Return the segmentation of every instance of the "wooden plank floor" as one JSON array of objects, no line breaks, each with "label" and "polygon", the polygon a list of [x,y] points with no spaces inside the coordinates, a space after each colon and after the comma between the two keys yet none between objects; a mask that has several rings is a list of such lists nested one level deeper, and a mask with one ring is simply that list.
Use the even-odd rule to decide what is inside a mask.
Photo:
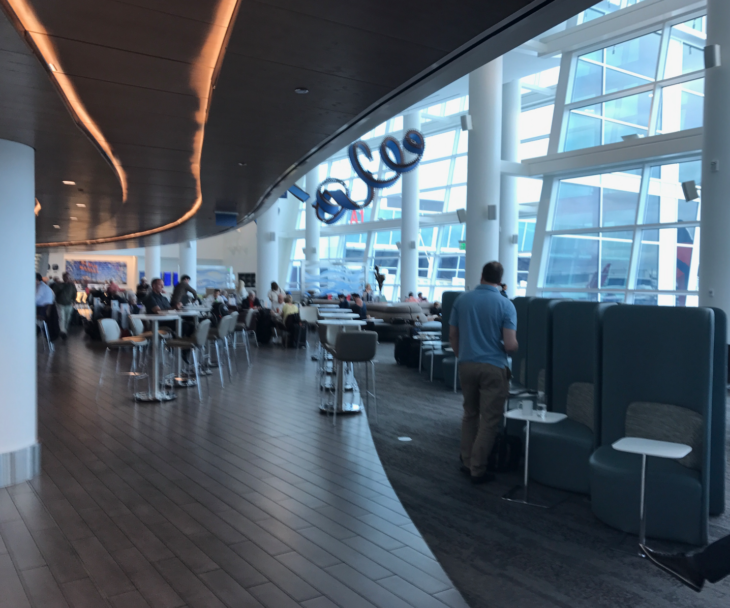
[{"label": "wooden plank floor", "polygon": [[412,523],[390,485],[379,460],[364,416],[338,419],[337,426],[317,412],[320,395],[316,380],[316,366],[305,351],[285,351],[277,347],[252,348],[253,365],[249,368],[239,350],[239,374],[221,390],[219,377],[211,376],[201,405],[194,389],[179,389],[177,400],[163,404],[136,404],[129,396],[124,378],[104,388],[97,402],[95,396],[103,350],[76,332],[50,356],[38,353],[38,410],[43,472],[38,479],[0,490],[0,608],[64,607],[167,608],[188,607],[349,608],[462,608],[466,605]]}]

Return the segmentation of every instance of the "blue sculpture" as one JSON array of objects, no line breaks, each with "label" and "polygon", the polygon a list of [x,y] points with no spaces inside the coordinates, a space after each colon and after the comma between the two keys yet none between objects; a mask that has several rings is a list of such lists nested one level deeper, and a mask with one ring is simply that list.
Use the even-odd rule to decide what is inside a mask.
[{"label": "blue sculpture", "polygon": [[[372,203],[375,189],[387,188],[395,184],[402,174],[410,171],[417,167],[425,151],[425,138],[419,131],[412,129],[406,132],[402,144],[406,151],[418,156],[410,162],[404,162],[404,153],[399,142],[392,136],[385,137],[380,146],[380,154],[384,164],[396,174],[386,179],[379,179],[371,172],[363,168],[358,155],[362,152],[369,161],[373,159],[372,151],[365,141],[357,141],[348,148],[348,155],[353,169],[359,178],[365,182],[367,189],[365,200],[359,203],[352,200],[346,184],[341,180],[329,177],[318,186],[313,206],[319,220],[327,224],[334,224],[348,211],[362,210]],[[301,201],[307,201],[311,196],[295,186],[288,190]],[[342,189],[328,189],[331,184],[338,184]]]}]

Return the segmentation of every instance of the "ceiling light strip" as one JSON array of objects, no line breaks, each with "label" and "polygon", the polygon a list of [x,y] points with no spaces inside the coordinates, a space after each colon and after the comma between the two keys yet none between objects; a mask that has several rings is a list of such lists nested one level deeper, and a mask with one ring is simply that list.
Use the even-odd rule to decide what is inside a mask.
[{"label": "ceiling light strip", "polygon": [[[240,5],[240,0],[220,0],[213,23],[227,23],[225,28],[212,25],[197,61],[192,65],[191,84],[198,94],[200,103],[196,116],[199,126],[194,138],[193,152],[190,159],[192,173],[196,181],[197,197],[192,207],[181,217],[173,222],[152,229],[122,235],[77,241],[37,243],[38,248],[81,246],[90,246],[150,236],[179,226],[193,217],[202,206],[202,194],[200,172],[200,167],[205,128],[212,100],[212,96]],[[212,64],[214,68],[210,78],[204,76]],[[23,0],[0,0],[0,4],[7,2],[18,2]]]},{"label": "ceiling light strip", "polygon": [[84,131],[99,149],[105,159],[113,168],[116,172],[122,189],[122,200],[126,203],[127,195],[127,179],[126,174],[120,162],[116,157],[97,124],[91,117],[79,97],[70,79],[63,72],[57,52],[50,40],[49,34],[41,24],[28,0],[0,0],[0,4],[14,25],[31,47],[36,56],[40,58],[49,75],[51,80],[60,92],[61,97],[78,126]]}]

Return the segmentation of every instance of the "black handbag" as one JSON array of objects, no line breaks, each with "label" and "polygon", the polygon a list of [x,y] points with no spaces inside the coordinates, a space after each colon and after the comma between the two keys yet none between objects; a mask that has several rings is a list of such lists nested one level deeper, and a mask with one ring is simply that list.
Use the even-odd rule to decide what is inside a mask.
[{"label": "black handbag", "polygon": [[522,442],[520,438],[507,434],[505,431],[498,434],[495,438],[495,442],[487,463],[487,470],[491,472],[502,473],[518,470],[522,453]]}]

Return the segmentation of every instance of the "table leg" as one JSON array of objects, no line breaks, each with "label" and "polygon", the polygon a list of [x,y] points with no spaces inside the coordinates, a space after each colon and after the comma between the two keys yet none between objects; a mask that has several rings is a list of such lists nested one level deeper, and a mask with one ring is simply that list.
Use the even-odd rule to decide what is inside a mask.
[{"label": "table leg", "polygon": [[457,383],[458,361],[458,356],[457,358],[455,354],[454,370],[453,387],[453,392],[457,394]]},{"label": "table leg", "polygon": [[[176,373],[171,385],[173,387],[179,387],[181,388],[192,387],[196,385],[196,381],[191,379],[188,377],[184,377],[182,373],[182,349],[177,349]],[[176,321],[176,329],[178,338],[182,338],[183,332],[183,317],[179,316]]]},{"label": "table leg", "polygon": [[530,428],[531,422],[527,419],[526,424],[525,436],[526,434],[525,443],[525,454],[524,475],[523,479],[524,493],[524,500],[527,504],[528,500],[529,480],[529,457],[530,435]]},{"label": "table leg", "polygon": [[136,394],[134,398],[138,401],[152,402],[153,401],[168,401],[175,398],[175,394],[171,392],[169,393],[160,389],[159,366],[159,321],[155,319],[151,321],[152,329],[152,368],[151,372],[152,388],[153,392],[145,394]]},{"label": "table leg", "polygon": [[[641,482],[640,493],[640,520],[639,543],[640,545],[646,545],[646,520],[645,497],[646,462],[647,457],[646,454],[642,454]],[[639,553],[639,557],[646,557],[640,546]]]}]

